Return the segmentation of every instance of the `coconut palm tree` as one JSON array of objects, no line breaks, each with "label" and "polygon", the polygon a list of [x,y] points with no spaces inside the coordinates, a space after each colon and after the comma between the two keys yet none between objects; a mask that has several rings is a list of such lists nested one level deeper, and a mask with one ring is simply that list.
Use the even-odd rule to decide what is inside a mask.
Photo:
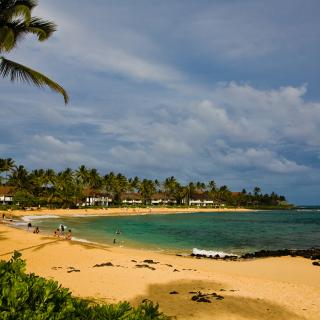
[{"label": "coconut palm tree", "polygon": [[29,189],[30,183],[29,174],[27,170],[23,165],[20,165],[14,169],[9,177],[8,183],[13,186],[17,188],[18,190]]},{"label": "coconut palm tree", "polygon": [[8,173],[14,169],[15,168],[15,164],[14,160],[10,158],[5,158],[7,159],[0,159],[0,175],[1,173],[1,172],[5,172],[5,181],[7,184],[8,180]]},{"label": "coconut palm tree", "polygon": [[[23,37],[24,36],[31,33],[36,35],[39,41],[44,41],[50,37],[56,29],[56,25],[52,21],[47,21],[37,17],[32,17],[32,11],[37,4],[37,0],[0,0],[0,53],[8,53],[12,51]],[[8,77],[12,81],[19,81],[34,85],[38,87],[42,87],[46,86],[62,95],[64,99],[65,104],[67,104],[69,99],[67,92],[60,85],[39,72],[34,70],[19,63],[9,60],[0,54],[0,75],[4,78]]]},{"label": "coconut palm tree", "polygon": [[151,199],[152,195],[156,192],[156,186],[154,181],[152,180],[147,179],[143,179],[140,184],[139,187],[139,192],[141,195],[144,204],[151,203]]}]

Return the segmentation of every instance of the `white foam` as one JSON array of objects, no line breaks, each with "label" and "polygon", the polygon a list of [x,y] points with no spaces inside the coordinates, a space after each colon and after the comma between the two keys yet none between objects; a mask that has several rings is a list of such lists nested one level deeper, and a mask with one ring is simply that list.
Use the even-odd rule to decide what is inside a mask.
[{"label": "white foam", "polygon": [[84,243],[95,244],[99,244],[97,243],[92,241],[88,241],[90,240],[74,237],[72,237],[72,240],[75,241]]},{"label": "white foam", "polygon": [[210,256],[214,257],[214,256],[218,255],[222,258],[226,256],[239,256],[237,255],[232,253],[228,253],[220,251],[206,250],[199,249],[195,248],[193,248],[192,253],[195,255],[200,255],[210,257]]},{"label": "white foam", "polygon": [[59,216],[51,215],[43,215],[39,216],[24,216],[23,215],[22,220],[28,222],[35,220],[48,219],[59,218]]}]

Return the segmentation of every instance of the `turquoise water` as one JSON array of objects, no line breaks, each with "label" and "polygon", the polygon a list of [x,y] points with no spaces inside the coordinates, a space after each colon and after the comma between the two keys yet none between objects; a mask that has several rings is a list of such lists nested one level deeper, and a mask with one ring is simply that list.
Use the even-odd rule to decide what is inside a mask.
[{"label": "turquoise water", "polygon": [[[42,218],[32,221],[33,226],[39,226],[41,231],[52,233],[61,223],[71,229],[74,237],[84,240],[106,244],[112,244],[115,237],[117,245],[128,247],[136,247],[177,252],[191,252],[193,248],[216,251],[220,251],[237,254],[265,249],[279,249],[283,248],[298,249],[320,246],[320,210],[316,209],[300,209],[302,210],[242,212],[219,213],[215,212],[161,215],[126,216],[120,217],[66,217]],[[121,234],[116,234],[116,230],[120,230]]]}]

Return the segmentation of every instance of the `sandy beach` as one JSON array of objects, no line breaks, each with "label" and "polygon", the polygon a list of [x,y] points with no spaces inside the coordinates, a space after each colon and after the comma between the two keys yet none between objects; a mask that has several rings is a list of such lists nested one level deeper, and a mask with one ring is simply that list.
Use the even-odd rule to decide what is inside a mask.
[{"label": "sandy beach", "polygon": [[161,207],[139,208],[131,208],[120,207],[118,208],[104,208],[96,209],[98,208],[68,209],[59,209],[37,208],[31,208],[28,210],[16,210],[0,211],[0,215],[4,214],[9,217],[14,216],[19,217],[29,215],[54,215],[61,216],[84,215],[93,215],[116,216],[129,215],[152,214],[169,214],[176,213],[209,212],[240,212],[255,211],[255,210],[243,208],[196,208],[173,208]]},{"label": "sandy beach", "polygon": [[[125,300],[137,304],[147,298],[159,303],[162,311],[179,319],[296,319],[319,319],[320,307],[320,268],[312,265],[311,261],[303,258],[284,257],[232,262],[184,257],[143,250],[91,245],[59,239],[12,228],[0,222],[0,259],[10,259],[13,250],[19,250],[27,262],[27,271],[56,280],[64,286],[69,288],[75,296],[94,298],[99,301],[114,302]],[[197,302],[190,300],[196,291],[221,295],[224,299],[218,300],[210,296],[211,303]],[[145,262],[151,260],[156,263]],[[175,291],[178,294],[169,294]]]}]

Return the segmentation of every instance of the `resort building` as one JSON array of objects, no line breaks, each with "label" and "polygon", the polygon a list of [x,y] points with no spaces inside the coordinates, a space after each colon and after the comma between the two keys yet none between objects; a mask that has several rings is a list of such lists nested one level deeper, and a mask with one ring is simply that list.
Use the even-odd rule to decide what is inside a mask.
[{"label": "resort building", "polygon": [[141,193],[133,192],[131,193],[125,193],[121,194],[121,195],[120,199],[123,204],[133,205],[136,204],[141,204],[143,203],[142,198],[140,194]]},{"label": "resort building", "polygon": [[151,196],[151,204],[154,205],[167,205],[176,204],[177,201],[173,198],[168,196],[166,193],[162,192],[157,192]]},{"label": "resort building", "polygon": [[15,188],[14,187],[6,186],[0,186],[0,203],[3,204],[12,204],[13,202],[13,197],[15,192]]},{"label": "resort building", "polygon": [[189,206],[210,206],[219,207],[219,204],[215,203],[215,202],[209,194],[208,192],[204,192],[200,193],[199,192],[197,193],[193,193],[190,197],[189,202]]},{"label": "resort building", "polygon": [[108,206],[112,203],[112,199],[109,194],[98,191],[91,189],[85,189],[83,192],[85,196],[85,202],[81,205],[86,206]]}]

